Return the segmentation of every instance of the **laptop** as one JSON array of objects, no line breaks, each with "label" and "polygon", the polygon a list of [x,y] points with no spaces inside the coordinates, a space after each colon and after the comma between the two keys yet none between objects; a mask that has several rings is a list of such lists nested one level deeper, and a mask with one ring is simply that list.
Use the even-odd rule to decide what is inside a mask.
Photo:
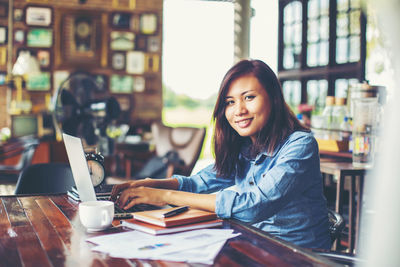
[{"label": "laptop", "polygon": [[[68,191],[68,195],[76,200],[85,201],[92,201],[109,199],[109,196],[96,196],[95,190],[92,183],[90,176],[89,170],[85,156],[81,139],[67,134],[63,133],[63,138],[68,158],[71,168],[76,187],[76,190],[72,189]],[[128,211],[123,210],[116,205],[115,206],[115,213],[114,217],[119,219],[132,218],[132,214],[130,212],[159,209],[162,208],[157,206],[145,204],[134,205],[134,207]]]}]

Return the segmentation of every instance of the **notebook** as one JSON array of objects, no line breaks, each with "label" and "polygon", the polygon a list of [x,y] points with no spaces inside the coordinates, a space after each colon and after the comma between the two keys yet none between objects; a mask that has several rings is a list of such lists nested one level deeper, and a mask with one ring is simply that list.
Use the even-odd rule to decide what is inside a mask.
[{"label": "notebook", "polygon": [[[85,156],[81,139],[67,134],[63,133],[63,137],[64,143],[67,153],[68,158],[77,190],[72,190],[68,191],[68,195],[72,198],[79,201],[86,201],[107,200],[110,198],[107,196],[97,197],[91,180],[89,170]],[[161,208],[156,206],[144,204],[135,206],[128,212],[123,210],[116,205],[115,206],[115,213],[114,217],[119,219],[132,218],[132,214],[129,212],[159,209]]]},{"label": "notebook", "polygon": [[163,227],[170,227],[189,224],[192,223],[196,223],[204,221],[213,220],[217,218],[216,213],[212,212],[190,208],[186,211],[177,215],[170,217],[164,217],[164,213],[177,208],[169,208],[169,209],[134,212],[133,216],[135,220],[142,221],[151,224],[157,225]]},{"label": "notebook", "polygon": [[217,219],[195,223],[185,224],[186,225],[181,225],[170,227],[164,227],[160,226],[139,221],[140,220],[131,219],[129,220],[125,220],[121,222],[121,225],[128,228],[148,233],[154,235],[158,235],[174,233],[198,229],[211,228],[223,225],[223,220]]}]

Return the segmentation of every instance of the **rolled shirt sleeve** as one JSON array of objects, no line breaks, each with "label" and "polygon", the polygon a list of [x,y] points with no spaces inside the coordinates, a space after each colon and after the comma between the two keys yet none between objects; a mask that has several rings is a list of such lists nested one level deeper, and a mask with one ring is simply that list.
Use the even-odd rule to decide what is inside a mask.
[{"label": "rolled shirt sleeve", "polygon": [[211,164],[196,174],[188,177],[179,175],[173,175],[172,177],[177,179],[179,183],[179,186],[178,190],[189,192],[198,193],[210,193],[218,191],[228,187],[234,185],[234,178],[226,178],[216,177],[216,173],[213,168],[215,164]]}]

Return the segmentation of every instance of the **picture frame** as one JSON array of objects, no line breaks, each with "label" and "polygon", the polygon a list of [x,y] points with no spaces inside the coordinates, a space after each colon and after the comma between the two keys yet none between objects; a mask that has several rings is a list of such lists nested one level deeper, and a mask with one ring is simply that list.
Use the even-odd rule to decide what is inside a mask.
[{"label": "picture frame", "polygon": [[53,31],[52,29],[42,28],[32,28],[28,30],[26,37],[26,43],[28,47],[45,47],[50,48],[53,44]]},{"label": "picture frame", "polygon": [[135,39],[135,50],[142,51],[146,52],[148,48],[148,40],[147,36],[143,35],[137,35]]},{"label": "picture frame", "polygon": [[14,32],[14,43],[17,44],[21,45],[25,43],[25,31],[21,29],[16,29]]},{"label": "picture frame", "polygon": [[71,13],[64,14],[64,16],[60,25],[61,39],[61,44],[59,48],[60,58],[56,60],[57,66],[66,67],[72,67],[85,65],[86,67],[99,66],[103,44],[101,36],[101,17],[96,15],[95,13]]},{"label": "picture frame", "polygon": [[14,21],[18,22],[23,21],[24,15],[24,10],[20,8],[15,8],[14,11]]},{"label": "picture frame", "polygon": [[93,74],[93,77],[96,83],[97,87],[99,93],[106,92],[108,88],[108,76],[104,74]]},{"label": "picture frame", "polygon": [[156,33],[158,24],[158,18],[156,14],[152,13],[144,13],[140,15],[140,33],[149,35],[154,34]]},{"label": "picture frame", "polygon": [[50,67],[51,65],[51,52],[48,50],[38,50],[36,54],[37,54],[37,57],[39,64],[40,67],[46,69]]},{"label": "picture frame", "polygon": [[8,28],[5,26],[0,26],[0,45],[5,44],[7,43],[8,39]]},{"label": "picture frame", "polygon": [[128,29],[130,28],[131,20],[131,15],[133,14],[127,13],[123,13],[117,12],[119,13],[115,13],[111,14],[110,19],[110,25],[114,28],[124,29]]},{"label": "picture frame", "polygon": [[133,91],[133,77],[128,75],[122,75],[112,74],[110,80],[110,92],[113,93],[132,93]]},{"label": "picture frame", "polygon": [[51,77],[50,72],[40,72],[42,73],[34,74],[30,74],[27,79],[26,82],[26,89],[30,91],[49,91],[51,88]]},{"label": "picture frame", "polygon": [[140,76],[136,76],[134,77],[133,88],[134,92],[144,92],[145,90],[145,86],[146,82],[144,77]]},{"label": "picture frame", "polygon": [[129,51],[128,53],[127,51],[126,62],[126,72],[132,74],[143,74],[145,70],[145,53],[138,51]]},{"label": "picture frame", "polygon": [[153,53],[158,53],[160,50],[160,38],[157,36],[149,36],[147,39],[147,51]]},{"label": "picture frame", "polygon": [[135,34],[131,32],[112,31],[110,34],[110,49],[113,50],[126,51],[135,49]]},{"label": "picture frame", "polygon": [[53,86],[54,90],[57,90],[64,81],[67,80],[70,75],[70,72],[66,70],[57,70],[53,72]]},{"label": "picture frame", "polygon": [[26,25],[33,26],[42,26],[46,27],[51,25],[52,21],[52,9],[49,7],[29,6],[27,6],[25,10],[25,21]]},{"label": "picture frame", "polygon": [[112,54],[111,62],[112,66],[113,69],[117,70],[121,70],[125,69],[126,61],[125,57],[125,53],[118,52],[120,53],[116,53]]}]

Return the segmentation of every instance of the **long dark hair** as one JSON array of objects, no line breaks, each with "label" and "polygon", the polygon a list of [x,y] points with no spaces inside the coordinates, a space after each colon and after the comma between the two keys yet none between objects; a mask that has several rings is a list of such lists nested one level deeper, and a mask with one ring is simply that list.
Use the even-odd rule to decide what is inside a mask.
[{"label": "long dark hair", "polygon": [[230,177],[234,172],[239,159],[239,154],[243,143],[246,138],[240,136],[230,125],[225,116],[225,98],[232,82],[243,76],[252,75],[257,78],[259,82],[267,92],[270,99],[271,107],[271,112],[268,121],[260,131],[256,141],[252,145],[252,152],[254,155],[264,151],[272,153],[283,140],[294,131],[308,131],[310,130],[301,124],[285,102],[284,99],[281,86],[276,76],[267,64],[259,60],[242,60],[236,64],[227,72],[222,81],[213,114],[213,119],[215,123],[214,136],[215,169],[219,177]]}]

